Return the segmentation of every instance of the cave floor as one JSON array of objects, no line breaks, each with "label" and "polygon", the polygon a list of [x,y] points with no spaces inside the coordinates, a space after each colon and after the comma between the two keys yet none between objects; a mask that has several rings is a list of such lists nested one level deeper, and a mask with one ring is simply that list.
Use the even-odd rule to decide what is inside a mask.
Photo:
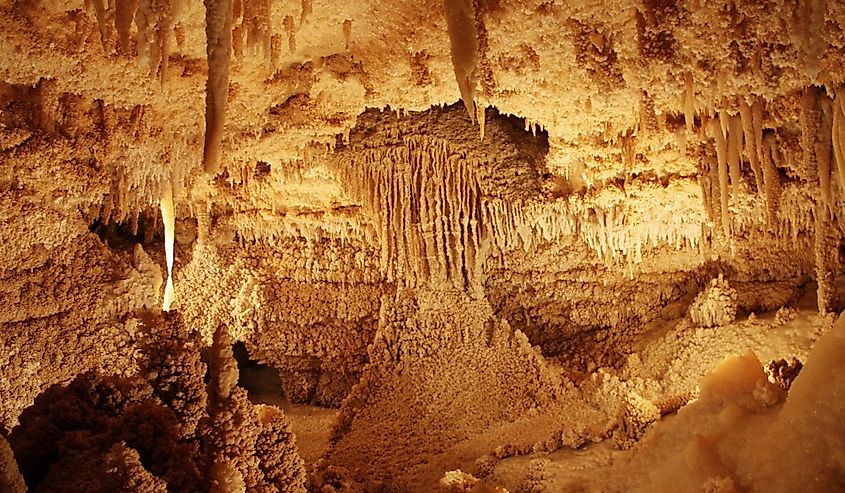
[{"label": "cave floor", "polygon": [[[833,316],[823,317],[818,314],[814,289],[809,289],[795,305],[793,315],[778,318],[775,311],[738,319],[731,325],[709,329],[688,327],[683,321],[661,322],[641,340],[641,350],[619,370],[600,369],[612,374],[642,394],[654,399],[674,394],[689,386],[698,391],[698,381],[726,357],[752,351],[764,365],[771,360],[795,357],[804,362],[814,343],[831,326]],[[548,453],[542,452],[502,459],[485,479],[485,483],[505,488],[509,491],[528,491],[540,484],[548,491],[571,491],[576,484],[578,491],[605,491],[620,474],[626,474],[625,466],[637,455],[641,444],[637,443],[630,450],[619,450],[610,439],[599,443],[589,443],[576,450],[565,448]],[[674,412],[664,416],[650,428],[646,435],[661,436],[678,413]],[[840,295],[845,283],[838,282]]]},{"label": "cave floor", "polygon": [[249,393],[250,400],[255,404],[266,404],[276,406],[283,410],[297,439],[295,443],[309,470],[325,451],[328,446],[332,428],[339,413],[338,409],[302,404],[291,403],[283,394],[281,388],[277,371],[269,367],[259,365],[240,369],[241,375],[240,383],[246,387]]},{"label": "cave floor", "polygon": [[[653,322],[640,339],[635,351],[620,369],[601,368],[597,373],[628,391],[633,390],[654,402],[689,392],[697,393],[699,380],[727,356],[753,351],[763,364],[775,359],[795,357],[804,361],[814,342],[829,324],[831,319],[819,316],[815,304],[815,289],[809,289],[790,311],[778,315],[773,311],[750,316],[744,315],[728,326],[713,328],[692,328],[684,319]],[[634,452],[618,449],[610,439],[599,443],[589,443],[575,450],[567,448],[554,451],[514,456],[501,460],[486,478],[485,483],[504,487],[511,491],[524,491],[527,483],[539,479],[551,491],[566,491],[574,484],[590,485],[603,482],[618,462],[626,462]],[[337,409],[291,403],[283,395],[278,375],[274,369],[261,365],[251,365],[241,369],[241,384],[246,387],[253,403],[276,405],[283,409],[297,438],[297,447],[310,470],[327,449],[332,428],[339,414]],[[479,443],[478,457],[490,451],[483,447],[493,442],[480,436],[471,441]],[[661,419],[651,430],[671,421],[675,413],[670,413]],[[589,396],[589,383],[579,384]],[[497,436],[496,430],[488,430],[491,440]],[[840,293],[845,292],[845,282],[840,282]]]}]

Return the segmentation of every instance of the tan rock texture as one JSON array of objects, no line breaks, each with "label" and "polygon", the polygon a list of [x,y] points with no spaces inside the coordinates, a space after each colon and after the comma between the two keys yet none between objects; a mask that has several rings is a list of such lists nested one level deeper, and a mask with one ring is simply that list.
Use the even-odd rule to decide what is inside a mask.
[{"label": "tan rock texture", "polygon": [[[543,455],[604,440],[630,452],[663,418],[699,395],[699,380],[727,355],[758,351],[782,387],[796,378],[787,361],[803,361],[840,309],[845,206],[845,3],[832,0],[597,0],[398,0],[0,0],[0,322],[0,436],[8,439],[26,483],[32,490],[221,491],[430,491],[438,487],[496,491],[499,474],[524,458],[519,478],[506,484],[526,491],[542,488],[559,468]],[[242,343],[249,359],[279,373],[279,402],[334,407],[339,417],[323,458],[305,469],[284,411],[251,403],[230,348]],[[749,486],[743,478],[712,475],[702,482],[712,489]],[[2,453],[2,480],[19,489],[11,461]],[[706,458],[711,442],[690,446],[691,461]]]}]

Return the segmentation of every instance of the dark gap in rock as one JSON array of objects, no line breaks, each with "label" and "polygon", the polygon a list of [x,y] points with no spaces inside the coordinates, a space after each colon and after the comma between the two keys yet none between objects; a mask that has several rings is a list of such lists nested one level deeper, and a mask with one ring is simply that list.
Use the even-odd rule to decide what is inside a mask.
[{"label": "dark gap in rock", "polygon": [[238,365],[239,373],[238,385],[247,390],[250,400],[255,403],[279,405],[283,401],[282,382],[278,370],[270,366],[258,362],[251,358],[243,342],[237,341],[233,346],[233,355]]},{"label": "dark gap in rock", "polygon": [[139,214],[136,222],[118,222],[111,220],[104,222],[99,218],[95,218],[89,225],[89,231],[97,234],[101,241],[113,250],[132,251],[136,244],[141,244],[147,252],[156,246],[163,246],[163,228],[156,210],[149,208]]}]

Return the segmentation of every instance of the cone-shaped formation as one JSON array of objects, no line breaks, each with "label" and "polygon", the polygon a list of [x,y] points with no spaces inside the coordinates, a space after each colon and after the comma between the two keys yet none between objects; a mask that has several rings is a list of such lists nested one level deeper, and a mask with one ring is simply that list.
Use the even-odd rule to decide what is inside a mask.
[{"label": "cone-shaped formation", "polygon": [[169,311],[175,298],[175,294],[173,282],[173,267],[175,251],[175,211],[172,190],[168,189],[164,196],[161,198],[160,205],[161,216],[164,228],[164,232],[165,236],[164,240],[167,272],[167,278],[163,298],[162,311]]},{"label": "cone-shaped formation", "polygon": [[474,123],[476,117],[475,94],[479,76],[478,34],[476,26],[474,6],[472,0],[443,0],[450,44],[452,65],[463,102]]},{"label": "cone-shaped formation", "polygon": [[204,0],[206,12],[206,48],[208,64],[208,75],[206,84],[205,135],[203,154],[203,163],[206,173],[214,173],[218,170],[220,155],[220,148],[223,137],[229,90],[229,71],[232,48],[232,0]]}]

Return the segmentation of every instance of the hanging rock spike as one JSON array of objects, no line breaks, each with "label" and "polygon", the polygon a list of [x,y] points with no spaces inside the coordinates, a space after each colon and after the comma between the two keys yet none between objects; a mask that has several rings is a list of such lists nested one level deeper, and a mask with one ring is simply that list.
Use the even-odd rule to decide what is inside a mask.
[{"label": "hanging rock spike", "polygon": [[206,124],[203,155],[203,163],[205,172],[213,174],[217,171],[227,104],[232,43],[232,0],[204,0],[206,11],[206,47],[208,63],[208,75],[206,87]]}]

